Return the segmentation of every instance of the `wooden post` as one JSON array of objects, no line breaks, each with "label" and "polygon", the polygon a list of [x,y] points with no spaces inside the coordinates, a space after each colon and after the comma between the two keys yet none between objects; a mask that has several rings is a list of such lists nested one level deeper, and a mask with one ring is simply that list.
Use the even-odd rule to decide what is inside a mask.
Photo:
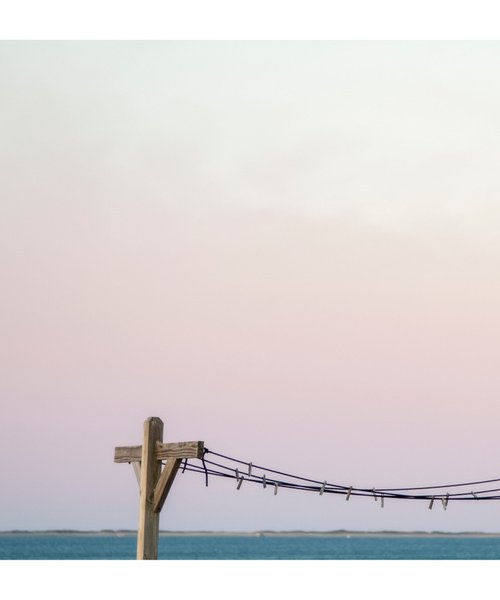
[{"label": "wooden post", "polygon": [[156,560],[158,555],[159,519],[159,513],[154,511],[154,490],[161,473],[161,462],[156,459],[156,442],[162,442],[163,436],[163,422],[158,417],[149,417],[144,424],[144,435],[142,448],[141,465],[140,503],[137,548],[137,560]]},{"label": "wooden post", "polygon": [[[196,458],[201,460],[205,451],[203,441],[195,441],[172,443],[163,443],[163,421],[156,417],[149,417],[144,424],[144,438],[142,447],[136,446],[116,447],[114,459],[115,463],[132,463],[140,484],[140,501],[139,522],[137,544],[137,560],[157,559],[158,555],[159,521],[159,515],[179,468],[182,459]],[[166,465],[162,472],[162,460],[167,460]]]}]

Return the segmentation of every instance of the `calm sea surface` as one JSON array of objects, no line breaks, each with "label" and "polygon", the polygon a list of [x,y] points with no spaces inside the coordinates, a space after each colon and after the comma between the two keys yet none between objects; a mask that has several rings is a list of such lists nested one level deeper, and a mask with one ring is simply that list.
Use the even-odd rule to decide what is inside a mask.
[{"label": "calm sea surface", "polygon": [[[310,536],[306,537],[238,536],[170,536],[160,537],[159,559],[174,560],[348,560],[490,560],[500,559],[500,538],[486,538],[365,537],[334,537]],[[0,539],[0,559],[32,560],[36,559],[71,560],[127,560],[135,558],[136,539],[134,535],[57,534],[51,535],[23,534],[1,534]]]}]

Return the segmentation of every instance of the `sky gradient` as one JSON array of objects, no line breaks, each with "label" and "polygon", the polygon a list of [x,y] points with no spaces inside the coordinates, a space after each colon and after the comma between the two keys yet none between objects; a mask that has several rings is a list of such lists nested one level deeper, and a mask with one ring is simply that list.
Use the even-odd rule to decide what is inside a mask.
[{"label": "sky gradient", "polygon": [[[449,483],[500,477],[496,436],[500,417],[498,363],[500,331],[499,226],[500,42],[1,42],[0,47],[0,187],[0,273],[2,284],[0,323],[0,446],[3,456],[0,529],[136,528],[139,492],[131,466],[113,464],[113,446],[141,443],[142,423],[149,415],[163,418],[167,441],[202,439],[210,449],[268,466],[346,485],[377,487]],[[205,489],[202,479],[186,473],[176,481],[160,518],[163,529],[384,529],[500,532],[500,502],[458,503],[429,511],[426,503],[353,501],[290,491],[275,497],[259,488],[235,490],[232,482],[213,482]]]}]

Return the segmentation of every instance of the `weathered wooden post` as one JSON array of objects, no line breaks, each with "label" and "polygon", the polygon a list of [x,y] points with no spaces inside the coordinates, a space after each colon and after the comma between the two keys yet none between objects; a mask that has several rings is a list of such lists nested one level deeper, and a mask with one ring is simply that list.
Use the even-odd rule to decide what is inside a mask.
[{"label": "weathered wooden post", "polygon": [[161,462],[156,459],[156,443],[163,441],[163,423],[160,418],[152,417],[145,421],[144,428],[141,463],[140,488],[140,501],[137,546],[137,559],[157,559],[158,553],[159,519],[159,512],[153,511],[153,503],[154,491],[161,473]]},{"label": "weathered wooden post", "polygon": [[[158,555],[159,521],[159,515],[182,460],[190,458],[202,458],[204,451],[204,441],[172,443],[163,443],[163,421],[157,417],[149,417],[144,424],[143,446],[115,447],[115,462],[121,463],[126,462],[133,464],[140,483],[139,521],[137,543],[137,560],[157,559]],[[166,459],[166,463],[162,471],[162,459]]]}]

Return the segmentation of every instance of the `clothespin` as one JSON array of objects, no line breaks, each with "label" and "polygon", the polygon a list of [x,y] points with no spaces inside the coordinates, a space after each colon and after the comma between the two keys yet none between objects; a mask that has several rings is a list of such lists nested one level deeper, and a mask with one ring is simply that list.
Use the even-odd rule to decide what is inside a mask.
[{"label": "clothespin", "polygon": [[430,502],[428,509],[429,508],[430,511],[432,509],[435,497],[433,495]]},{"label": "clothespin", "polygon": [[350,497],[352,490],[353,489],[352,486],[351,486],[348,491],[346,497],[346,501],[348,501]]},{"label": "clothespin", "polygon": [[319,493],[321,494],[319,495],[323,495],[323,494],[325,490],[326,485],[326,481],[324,481],[322,485]]},{"label": "clothespin", "polygon": [[384,508],[384,497],[385,496],[381,495],[381,508]]},{"label": "clothespin", "polygon": [[244,479],[243,476],[241,476],[238,482],[237,486],[237,490],[239,490],[241,486]]},{"label": "clothespin", "polygon": [[372,491],[374,495],[374,500],[377,501],[377,497],[376,492],[374,487],[372,490]]},{"label": "clothespin", "polygon": [[441,497],[442,505],[444,510],[446,510],[447,506],[447,502],[445,498],[446,497]]},{"label": "clothespin", "polygon": [[266,487],[266,476],[264,473],[262,480],[264,490]]},{"label": "clothespin", "polygon": [[448,494],[447,492],[446,497],[444,501],[444,507],[446,511],[446,509],[448,504],[449,498],[449,492]]},{"label": "clothespin", "polygon": [[252,462],[250,462],[248,466],[248,476],[251,476],[252,468]]},{"label": "clothespin", "polygon": [[238,480],[240,476],[239,475],[239,471],[236,467],[235,471],[235,475],[237,480]]},{"label": "clothespin", "polygon": [[279,483],[275,482],[274,487],[274,495],[277,495],[278,489],[278,484]]}]

